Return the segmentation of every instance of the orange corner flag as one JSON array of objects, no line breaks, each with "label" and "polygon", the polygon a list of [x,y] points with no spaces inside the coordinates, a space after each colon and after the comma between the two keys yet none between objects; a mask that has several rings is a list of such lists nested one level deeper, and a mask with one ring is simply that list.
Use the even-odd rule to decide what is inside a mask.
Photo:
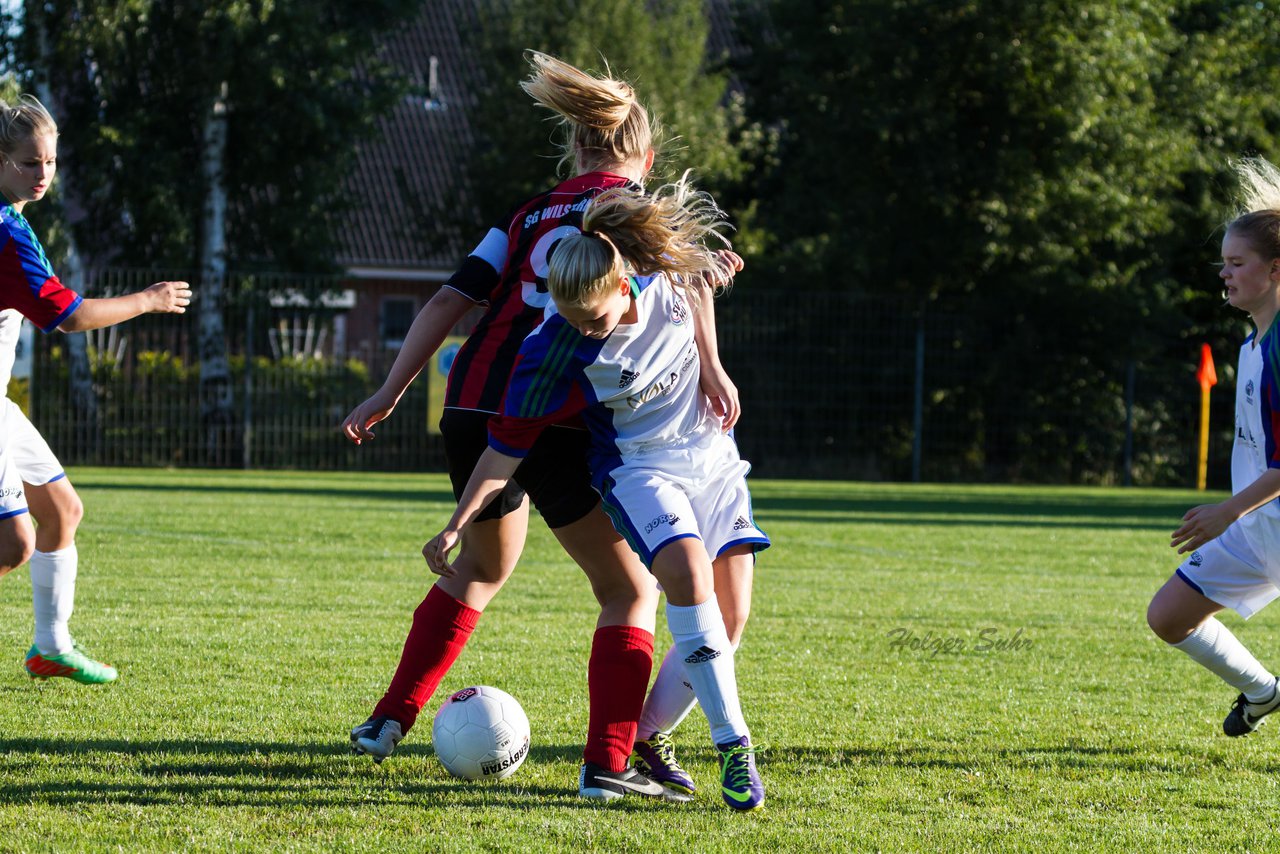
[{"label": "orange corner flag", "polygon": [[1196,378],[1200,386],[1206,390],[1218,383],[1210,345],[1206,343],[1202,345],[1199,367],[1196,374]]}]

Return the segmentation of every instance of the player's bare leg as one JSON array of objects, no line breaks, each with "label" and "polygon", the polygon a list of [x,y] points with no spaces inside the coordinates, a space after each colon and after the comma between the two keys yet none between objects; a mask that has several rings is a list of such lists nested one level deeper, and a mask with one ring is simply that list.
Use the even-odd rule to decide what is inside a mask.
[{"label": "player's bare leg", "polygon": [[655,580],[613,526],[599,506],[578,521],[552,530],[562,546],[586,573],[601,609],[593,639],[588,671],[590,716],[587,741],[579,777],[579,795],[598,800],[611,800],[632,795],[679,802],[690,800],[687,794],[669,791],[627,765],[636,733],[636,727],[652,668],[653,635],[658,594]]},{"label": "player's bare leg", "polygon": [[378,763],[391,755],[464,648],[482,612],[513,572],[525,543],[530,505],[526,497],[518,509],[498,519],[474,523],[463,533],[454,576],[439,579],[416,610],[394,677],[369,719],[351,730],[350,741],[354,753],[371,755]]},{"label": "player's bare leg", "polygon": [[30,512],[36,523],[36,548],[31,559],[31,574],[36,636],[26,658],[25,667],[32,678],[64,677],[87,685],[114,681],[118,675],[114,668],[90,658],[71,636],[68,623],[74,608],[75,587],[78,571],[78,554],[74,539],[83,516],[83,504],[68,478],[63,477],[45,484],[25,486]]},{"label": "player's bare leg", "polygon": [[36,538],[29,514],[23,513],[0,519],[0,577],[27,562],[35,549]]},{"label": "player's bare leg", "polygon": [[[672,732],[696,706],[697,701],[686,675],[683,662],[672,646],[666,654],[645,702],[638,726],[638,737],[634,747],[634,764],[637,769],[666,786],[692,794],[695,789],[694,779],[678,764]],[[755,546],[744,544],[725,551],[713,561],[716,596],[730,641],[736,654],[750,611],[755,563]]]},{"label": "player's bare leg", "polygon": [[666,593],[668,626],[690,682],[710,725],[713,739],[721,756],[721,796],[733,810],[747,811],[763,807],[764,788],[755,766],[755,754],[739,702],[734,664],[734,654],[715,595],[713,566],[700,539],[687,537],[673,541],[662,547],[653,560],[652,571]]},{"label": "player's bare leg", "polygon": [[1154,596],[1148,608],[1147,619],[1152,631],[1165,642],[1178,649],[1241,692],[1223,723],[1224,734],[1235,737],[1254,732],[1266,715],[1280,708],[1280,683],[1214,615],[1223,609],[1221,605],[1209,599],[1176,573]]}]

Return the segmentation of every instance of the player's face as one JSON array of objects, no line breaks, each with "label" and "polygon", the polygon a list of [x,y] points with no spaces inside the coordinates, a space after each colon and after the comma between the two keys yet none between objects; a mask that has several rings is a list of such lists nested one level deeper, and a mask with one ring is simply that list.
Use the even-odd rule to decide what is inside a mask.
[{"label": "player's face", "polygon": [[51,134],[41,134],[19,142],[13,151],[0,157],[0,190],[9,201],[19,205],[41,199],[49,190],[56,171],[57,149],[56,137]]},{"label": "player's face", "polygon": [[630,283],[624,278],[615,289],[595,303],[588,306],[562,306],[557,303],[557,310],[567,323],[585,337],[596,339],[604,339],[613,331],[631,307]]},{"label": "player's face", "polygon": [[1257,252],[1248,240],[1228,231],[1224,238],[1222,246],[1222,268],[1220,273],[1228,304],[1253,315],[1259,308],[1275,304],[1280,277],[1280,259],[1267,259]]}]

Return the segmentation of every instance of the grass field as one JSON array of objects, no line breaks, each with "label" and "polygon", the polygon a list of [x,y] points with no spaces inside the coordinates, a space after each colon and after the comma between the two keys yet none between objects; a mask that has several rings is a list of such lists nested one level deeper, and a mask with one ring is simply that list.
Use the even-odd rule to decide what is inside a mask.
[{"label": "grass field", "polygon": [[[488,682],[517,695],[531,719],[534,745],[527,763],[508,781],[484,787],[448,778],[430,750],[429,715],[382,767],[347,753],[347,731],[366,716],[390,677],[412,612],[432,580],[417,552],[452,507],[443,476],[84,470],[71,472],[86,503],[75,635],[123,673],[114,686],[33,685],[20,669],[31,631],[29,580],[21,569],[0,585],[0,851],[153,850],[566,851],[1131,850],[1268,850],[1280,791],[1280,731],[1229,741],[1219,730],[1234,693],[1149,634],[1143,617],[1146,601],[1177,563],[1165,544],[1174,522],[1198,497],[1190,492],[759,481],[754,484],[756,516],[777,543],[761,560],[753,616],[737,661],[744,706],[756,738],[770,747],[760,760],[770,799],[763,814],[731,815],[716,794],[705,720],[696,712],[677,735],[687,766],[704,788],[694,804],[595,806],[576,798],[576,773],[586,721],[585,669],[595,610],[585,583],[537,522],[523,564],[489,611],[443,689]],[[1276,660],[1277,613],[1265,612],[1244,628],[1233,614],[1223,619],[1267,660]]]}]

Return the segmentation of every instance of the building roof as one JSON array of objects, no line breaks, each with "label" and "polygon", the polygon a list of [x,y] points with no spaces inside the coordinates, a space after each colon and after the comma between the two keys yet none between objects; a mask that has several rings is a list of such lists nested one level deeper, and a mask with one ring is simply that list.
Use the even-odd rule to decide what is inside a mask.
[{"label": "building roof", "polygon": [[[468,116],[482,71],[466,47],[461,33],[475,30],[475,6],[467,0],[434,0],[424,4],[418,16],[388,36],[380,56],[411,78],[415,91],[378,121],[376,134],[360,142],[351,185],[353,199],[364,199],[364,206],[341,230],[338,263],[357,274],[441,278],[453,271],[478,239],[474,224],[482,220],[468,193],[467,162],[476,140]],[[705,0],[711,23],[707,53],[713,61],[737,52],[733,36],[734,7],[750,0]]]},{"label": "building roof", "polygon": [[343,227],[338,262],[348,268],[451,271],[472,247],[476,234],[462,234],[457,224],[459,209],[467,206],[465,165],[474,140],[467,109],[473,102],[473,83],[481,72],[468,56],[459,35],[467,24],[471,5],[460,0],[438,0],[424,5],[418,17],[390,35],[383,47],[382,58],[409,76],[415,90],[377,122],[377,133],[360,143],[352,181],[358,190],[352,197],[366,200],[364,209]]}]

